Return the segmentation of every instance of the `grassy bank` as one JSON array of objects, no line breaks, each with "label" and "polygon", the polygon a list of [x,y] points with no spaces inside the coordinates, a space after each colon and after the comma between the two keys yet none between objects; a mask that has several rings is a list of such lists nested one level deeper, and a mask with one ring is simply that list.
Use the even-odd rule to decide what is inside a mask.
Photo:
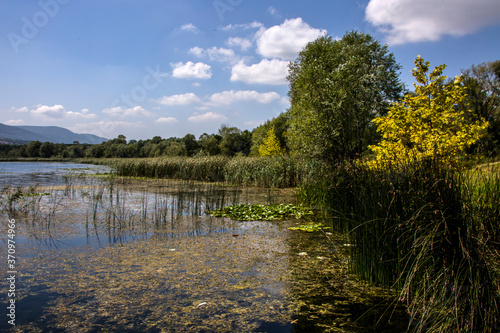
[{"label": "grassy bank", "polygon": [[500,178],[497,172],[486,172],[481,169],[475,171],[459,172],[430,161],[392,172],[372,171],[358,166],[344,165],[333,170],[331,175],[312,184],[303,186],[300,192],[303,202],[309,205],[321,205],[326,208],[332,227],[345,233],[351,250],[351,268],[354,273],[371,282],[400,290],[400,300],[406,303],[415,321],[413,325],[416,331],[426,329],[437,332],[494,332],[499,325],[500,287]]}]

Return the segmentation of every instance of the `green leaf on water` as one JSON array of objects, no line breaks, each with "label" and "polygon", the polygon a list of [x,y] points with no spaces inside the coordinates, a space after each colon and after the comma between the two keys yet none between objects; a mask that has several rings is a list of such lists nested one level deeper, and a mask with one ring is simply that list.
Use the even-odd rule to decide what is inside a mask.
[{"label": "green leaf on water", "polygon": [[284,220],[292,218],[301,218],[301,217],[314,214],[311,209],[293,205],[292,204],[266,205],[258,204],[254,205],[246,204],[239,204],[241,205],[228,206],[217,210],[209,211],[206,213],[218,217],[228,217],[234,220],[247,221],[261,221]]}]

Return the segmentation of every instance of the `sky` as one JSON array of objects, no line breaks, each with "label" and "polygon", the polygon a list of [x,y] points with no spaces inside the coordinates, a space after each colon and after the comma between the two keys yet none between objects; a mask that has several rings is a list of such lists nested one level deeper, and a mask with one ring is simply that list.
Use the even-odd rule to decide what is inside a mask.
[{"label": "sky", "polygon": [[222,124],[250,130],[289,109],[287,73],[288,63],[294,60],[306,44],[325,34],[338,39],[351,30],[363,31],[387,46],[402,67],[401,80],[412,90],[414,80],[411,74],[416,57],[420,55],[433,66],[447,64],[446,75],[453,77],[473,65],[500,59],[500,0],[322,0],[318,1],[206,0],[0,0],[0,124],[15,125],[60,126],[78,133],[89,133],[110,139],[122,134],[129,140],[148,139],[158,135],[163,138],[216,133]]}]

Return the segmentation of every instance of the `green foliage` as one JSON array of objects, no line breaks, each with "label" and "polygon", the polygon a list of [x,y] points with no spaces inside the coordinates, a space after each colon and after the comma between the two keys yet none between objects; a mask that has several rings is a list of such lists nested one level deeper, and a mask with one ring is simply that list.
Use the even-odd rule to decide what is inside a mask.
[{"label": "green foliage", "polygon": [[271,126],[268,132],[264,138],[262,143],[259,147],[259,155],[264,157],[269,156],[282,155],[284,152],[276,135],[274,126]]},{"label": "green foliage", "polygon": [[254,129],[252,133],[252,144],[249,156],[259,156],[259,147],[262,145],[264,138],[268,133],[271,126],[274,126],[274,131],[279,142],[280,147],[282,147],[285,152],[288,151],[286,137],[289,125],[288,126],[289,116],[289,111],[281,113],[279,116],[267,121],[263,124]]},{"label": "green foliage", "polygon": [[489,126],[486,135],[473,145],[471,151],[489,155],[490,156],[496,156],[500,155],[500,59],[499,61],[484,63],[462,71],[464,78],[463,84],[464,84],[466,95],[465,101],[459,106],[463,109],[471,108],[475,118],[482,118],[489,122]]},{"label": "green foliage", "polygon": [[396,62],[392,53],[388,51],[387,46],[382,46],[369,35],[355,31],[347,33],[341,40],[335,40],[329,36],[323,36],[308,44],[299,55],[298,59],[290,64],[288,80],[290,84],[289,94],[291,103],[290,116],[290,126],[288,137],[292,152],[304,156],[315,157],[331,161],[337,161],[359,157],[373,138],[373,131],[371,120],[377,115],[385,114],[390,101],[398,100],[404,87],[399,78],[400,67]]},{"label": "green foliage", "polygon": [[292,218],[300,218],[313,214],[312,210],[303,207],[295,206],[291,204],[267,205],[258,204],[254,205],[244,204],[224,207],[220,209],[207,212],[209,214],[218,217],[228,217],[234,220],[247,221],[263,221],[284,220]]},{"label": "green foliage", "polygon": [[322,231],[326,229],[330,229],[331,228],[323,225],[324,224],[318,223],[310,223],[308,224],[300,225],[297,227],[290,227],[287,229],[294,230],[298,230],[306,232],[313,232]]},{"label": "green foliage", "polygon": [[382,136],[382,141],[370,148],[376,155],[376,161],[368,163],[372,166],[386,167],[414,161],[419,161],[431,157],[437,157],[449,164],[456,164],[467,148],[478,140],[485,133],[488,123],[481,120],[472,120],[470,116],[471,112],[456,106],[464,103],[466,94],[461,84],[462,78],[457,76],[453,82],[445,83],[446,77],[442,75],[445,65],[437,66],[429,75],[429,63],[418,57],[415,61],[416,67],[412,73],[418,83],[415,87],[415,95],[406,95],[403,100],[392,105],[387,116],[379,117],[373,120]]},{"label": "green foliage", "polygon": [[218,134],[221,138],[219,145],[220,151],[222,155],[229,156],[235,156],[239,152],[245,155],[249,154],[251,143],[251,134],[248,130],[242,131],[235,127],[230,127],[227,125],[222,125],[219,130]]}]

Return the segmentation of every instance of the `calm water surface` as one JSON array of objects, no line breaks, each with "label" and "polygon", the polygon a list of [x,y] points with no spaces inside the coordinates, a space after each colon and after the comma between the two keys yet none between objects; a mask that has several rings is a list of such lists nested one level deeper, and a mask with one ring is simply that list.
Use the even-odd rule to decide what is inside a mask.
[{"label": "calm water surface", "polygon": [[[222,184],[166,180],[137,180],[88,175],[108,172],[110,168],[68,163],[0,163],[0,218],[3,222],[0,237],[1,254],[5,259],[9,252],[8,219],[15,219],[15,234],[14,263],[1,260],[0,303],[4,306],[0,313],[0,332],[330,332],[403,332],[399,312],[388,308],[393,302],[394,296],[357,282],[347,274],[343,248],[326,233],[305,233],[287,229],[305,221],[243,222],[209,216],[206,211],[238,203],[289,203],[294,201],[293,191],[283,190],[229,187]],[[5,305],[13,300],[15,304],[15,326],[8,323],[10,311]],[[11,288],[16,296],[9,295]],[[6,280],[13,275],[15,280]]]},{"label": "calm water surface", "polygon": [[[81,176],[85,174],[106,172],[108,168],[66,163],[2,163],[0,167],[2,192],[2,219],[15,218],[16,224],[15,298],[2,293],[1,298],[3,305],[14,298],[16,306],[15,328],[2,315],[0,330],[16,332],[223,332],[293,332],[292,313],[288,302],[289,290],[290,222],[239,222],[207,215],[204,211],[240,202],[284,202],[291,198],[262,190],[245,190],[210,184],[175,181],[127,181]],[[23,187],[25,195],[12,200],[16,187]],[[2,247],[7,252],[8,237],[3,236]],[[2,290],[8,290],[8,282],[2,278]],[[4,273],[11,270],[3,261],[1,268]],[[3,235],[8,233],[4,222]]]}]

